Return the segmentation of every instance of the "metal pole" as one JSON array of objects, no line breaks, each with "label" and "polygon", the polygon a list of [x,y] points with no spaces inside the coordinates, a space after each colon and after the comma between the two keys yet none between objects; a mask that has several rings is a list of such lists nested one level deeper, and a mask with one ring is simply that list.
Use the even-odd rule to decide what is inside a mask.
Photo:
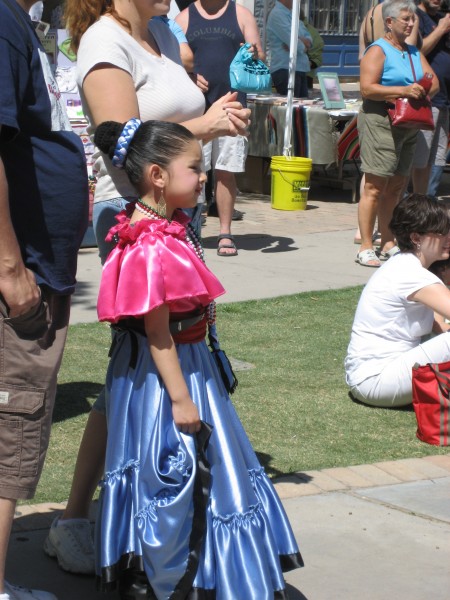
[{"label": "metal pole", "polygon": [[292,112],[294,93],[295,76],[297,57],[298,34],[300,7],[300,0],[293,0],[291,24],[290,49],[289,64],[289,74],[285,126],[284,139],[283,156],[290,156],[292,144],[291,142],[292,134]]}]

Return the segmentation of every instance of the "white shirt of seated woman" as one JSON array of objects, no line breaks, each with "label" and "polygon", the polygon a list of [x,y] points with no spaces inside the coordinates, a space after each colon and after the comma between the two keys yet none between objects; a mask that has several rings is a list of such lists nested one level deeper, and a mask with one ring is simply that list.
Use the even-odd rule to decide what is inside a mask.
[{"label": "white shirt of seated woman", "polygon": [[434,199],[414,193],[400,202],[394,211],[390,226],[396,238],[400,251],[375,272],[362,292],[355,315],[347,356],[345,360],[346,381],[354,398],[369,405],[384,407],[393,407],[406,405],[412,402],[411,370],[415,363],[442,362],[450,360],[450,335],[444,333],[421,344],[421,338],[432,331],[435,312],[450,319],[450,292],[439,277],[427,269],[435,261],[448,259],[450,255],[450,220],[447,208]]}]

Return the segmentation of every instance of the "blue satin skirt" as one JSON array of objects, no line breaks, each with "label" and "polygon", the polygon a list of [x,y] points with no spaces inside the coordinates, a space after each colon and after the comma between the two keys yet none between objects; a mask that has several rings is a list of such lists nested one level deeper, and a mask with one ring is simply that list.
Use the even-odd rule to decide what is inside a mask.
[{"label": "blue satin skirt", "polygon": [[180,364],[192,398],[197,406],[203,423],[201,432],[196,436],[180,433],[173,421],[170,399],[151,357],[145,336],[129,331],[116,333],[116,341],[107,375],[106,397],[107,401],[108,439],[104,479],[101,484],[100,508],[96,532],[96,553],[97,573],[104,589],[110,589],[125,568],[144,569],[156,599],[210,598],[217,600],[268,600],[287,598],[282,572],[302,566],[303,562],[285,512],[273,486],[259,463],[222,382],[216,365],[205,342],[177,345]]}]

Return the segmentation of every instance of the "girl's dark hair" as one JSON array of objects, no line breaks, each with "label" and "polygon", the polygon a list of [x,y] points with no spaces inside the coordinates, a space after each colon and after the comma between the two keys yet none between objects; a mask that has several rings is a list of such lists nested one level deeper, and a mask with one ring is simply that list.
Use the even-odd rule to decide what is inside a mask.
[{"label": "girl's dark hair", "polygon": [[450,230],[450,215],[448,209],[445,204],[432,197],[420,194],[412,193],[402,199],[394,209],[392,219],[389,226],[395,237],[400,250],[406,252],[416,249],[411,239],[411,234],[416,233],[421,235],[433,233],[438,234],[447,235]]},{"label": "girl's dark hair", "polygon": [[[183,126],[176,123],[162,121],[150,120],[140,125],[129,144],[124,164],[124,169],[130,181],[138,190],[142,181],[144,169],[150,164],[156,164],[166,170],[172,160],[185,150],[187,144],[196,138],[190,131]],[[107,121],[100,124],[95,131],[94,138],[95,145],[112,159],[119,138],[126,124],[112,121]]]}]

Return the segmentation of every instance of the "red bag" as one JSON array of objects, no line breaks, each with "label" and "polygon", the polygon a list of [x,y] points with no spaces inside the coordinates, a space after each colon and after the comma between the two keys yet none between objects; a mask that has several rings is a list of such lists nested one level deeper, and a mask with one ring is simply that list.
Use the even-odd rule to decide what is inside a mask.
[{"label": "red bag", "polygon": [[419,99],[397,98],[392,108],[388,108],[387,111],[391,121],[392,126],[411,129],[434,130],[434,125],[431,102],[428,96],[420,100]]},{"label": "red bag", "polygon": [[420,440],[432,445],[449,446],[450,401],[449,397],[450,389],[450,362],[436,364],[429,364],[422,366],[415,364],[412,370],[412,386],[413,406],[418,426],[416,435]]},{"label": "red bag", "polygon": [[[432,111],[431,99],[427,96],[422,99],[397,98],[394,104],[388,103],[387,110],[392,126],[411,129],[434,130],[435,128]],[[426,73],[422,79],[418,83],[428,92],[431,87],[433,77],[431,73]],[[416,83],[416,76],[414,67],[409,50],[408,55],[410,62],[414,80]]]}]

